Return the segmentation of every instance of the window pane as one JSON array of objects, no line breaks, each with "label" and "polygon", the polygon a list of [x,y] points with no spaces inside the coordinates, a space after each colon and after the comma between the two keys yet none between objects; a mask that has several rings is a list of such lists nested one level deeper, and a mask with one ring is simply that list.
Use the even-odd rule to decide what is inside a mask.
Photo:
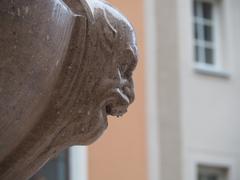
[{"label": "window pane", "polygon": [[193,9],[195,18],[197,15],[197,6],[199,3],[198,4],[195,0],[194,2],[194,6]]},{"label": "window pane", "polygon": [[220,180],[220,177],[219,179],[217,175],[209,175],[208,178],[208,180]]},{"label": "window pane", "polygon": [[220,180],[217,175],[213,175],[209,174],[211,175],[206,174],[203,174],[199,173],[198,178],[198,180]]},{"label": "window pane", "polygon": [[205,166],[199,165],[198,168],[198,180],[228,180],[228,169],[223,167],[217,167]]},{"label": "window pane", "polygon": [[204,54],[205,48],[197,45],[195,45],[195,61],[198,62],[204,62],[205,56],[204,58]]},{"label": "window pane", "polygon": [[214,64],[213,59],[214,58],[213,55],[213,49],[207,48],[205,48],[205,63],[210,64]]},{"label": "window pane", "polygon": [[201,61],[200,60],[199,54],[201,53],[199,53],[200,51],[200,47],[199,46],[195,46],[195,61],[197,62]]},{"label": "window pane", "polygon": [[203,2],[202,4],[203,16],[206,20],[207,19],[211,20],[212,18],[212,4],[207,2]]},{"label": "window pane", "polygon": [[199,35],[198,28],[199,30],[198,26],[201,26],[199,24],[195,23],[194,26],[194,35],[195,39],[199,39]]},{"label": "window pane", "polygon": [[213,41],[212,26],[205,25],[204,28],[204,39],[205,41],[209,41],[212,42]]},{"label": "window pane", "polygon": [[194,36],[196,40],[200,40],[204,41],[204,26],[202,24],[198,24],[197,22],[195,23],[194,24]]}]

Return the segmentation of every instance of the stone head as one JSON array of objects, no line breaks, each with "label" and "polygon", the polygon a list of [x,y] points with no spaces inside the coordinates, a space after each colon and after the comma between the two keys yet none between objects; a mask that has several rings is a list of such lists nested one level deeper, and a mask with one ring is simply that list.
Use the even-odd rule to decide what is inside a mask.
[{"label": "stone head", "polygon": [[[74,119],[65,129],[71,137],[74,137],[71,143],[76,144],[89,144],[96,140],[108,126],[107,117],[108,115],[120,117],[127,112],[127,108],[134,101],[134,90],[132,76],[133,71],[137,64],[137,51],[135,34],[132,26],[126,18],[118,11],[110,5],[105,2],[99,0],[95,0],[90,3],[86,3],[84,7],[87,13],[87,21],[85,52],[82,59],[77,63],[81,62],[81,78],[76,80],[82,87],[80,94],[77,96],[86,97],[78,99],[80,104],[76,109],[72,108]],[[60,141],[64,141],[63,137]]]},{"label": "stone head", "polygon": [[13,1],[0,0],[0,49],[0,129],[0,179],[27,179],[50,158],[56,155],[61,151],[73,145],[87,145],[95,141],[104,131],[108,126],[107,116],[122,116],[134,99],[134,93],[132,73],[137,63],[137,52],[135,35],[132,27],[128,20],[117,10],[107,3],[100,0],[48,0],[40,1],[36,0],[26,1],[17,0]]}]

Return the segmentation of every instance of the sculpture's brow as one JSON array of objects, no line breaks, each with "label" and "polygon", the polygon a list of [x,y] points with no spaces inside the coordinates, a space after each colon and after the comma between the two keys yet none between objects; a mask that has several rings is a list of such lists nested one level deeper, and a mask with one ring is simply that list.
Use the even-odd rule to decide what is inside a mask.
[{"label": "sculpture's brow", "polygon": [[135,50],[132,48],[130,48],[130,53],[131,51],[130,55],[131,53],[131,61],[129,69],[132,71],[136,68],[138,59],[137,52],[136,48]]}]

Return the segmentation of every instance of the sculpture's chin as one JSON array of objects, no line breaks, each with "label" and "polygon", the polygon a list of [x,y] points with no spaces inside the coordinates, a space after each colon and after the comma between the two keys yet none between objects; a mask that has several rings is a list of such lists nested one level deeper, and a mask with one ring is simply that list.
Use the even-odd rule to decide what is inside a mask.
[{"label": "sculpture's chin", "polygon": [[126,113],[130,101],[127,96],[122,97],[122,94],[117,91],[113,91],[112,96],[102,102],[100,106],[100,109],[98,109],[96,114],[96,109],[92,110],[92,115],[90,112],[89,115],[91,120],[89,122],[87,129],[84,133],[82,132],[79,133],[79,138],[81,146],[82,145],[88,145],[94,142],[101,136],[108,126],[108,122],[107,117],[108,115],[113,116],[119,117]]},{"label": "sculpture's chin", "polygon": [[91,144],[97,140],[103,133],[107,128],[108,126],[107,115],[106,110],[107,109],[103,108],[97,113],[97,116],[93,116],[91,119],[89,127],[87,131],[87,132],[84,133],[80,135],[79,140],[80,144],[83,145],[87,145]]},{"label": "sculpture's chin", "polygon": [[81,145],[89,145],[93,143],[97,140],[98,140],[98,137],[99,139],[101,135],[102,135],[106,128],[104,129],[100,128],[96,130],[93,134],[89,135],[87,139],[82,141],[80,144]]}]

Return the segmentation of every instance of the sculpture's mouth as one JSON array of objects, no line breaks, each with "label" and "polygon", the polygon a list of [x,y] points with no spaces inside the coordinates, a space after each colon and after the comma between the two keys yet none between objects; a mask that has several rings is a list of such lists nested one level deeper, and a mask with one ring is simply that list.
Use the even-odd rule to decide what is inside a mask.
[{"label": "sculpture's mouth", "polygon": [[120,88],[114,88],[116,89],[111,89],[110,92],[106,92],[106,97],[107,97],[100,105],[101,108],[99,112],[98,117],[99,120],[97,121],[94,127],[93,125],[91,131],[89,131],[88,136],[88,141],[84,142],[85,145],[90,144],[95,141],[98,137],[100,137],[103,132],[107,127],[108,125],[108,121],[107,116],[114,116],[119,117],[124,115],[127,111],[128,106],[132,103],[134,98],[133,95],[128,94],[123,92]]},{"label": "sculpture's mouth", "polygon": [[124,115],[127,111],[127,109],[129,105],[132,101],[132,98],[126,95],[118,88],[112,91],[110,96],[107,100],[106,99],[104,104],[106,115],[109,115],[119,117]]},{"label": "sculpture's mouth", "polygon": [[110,104],[106,106],[106,114],[109,115],[119,117],[123,116],[127,111],[127,107],[129,107],[125,105],[123,106],[115,106],[112,104]]}]

